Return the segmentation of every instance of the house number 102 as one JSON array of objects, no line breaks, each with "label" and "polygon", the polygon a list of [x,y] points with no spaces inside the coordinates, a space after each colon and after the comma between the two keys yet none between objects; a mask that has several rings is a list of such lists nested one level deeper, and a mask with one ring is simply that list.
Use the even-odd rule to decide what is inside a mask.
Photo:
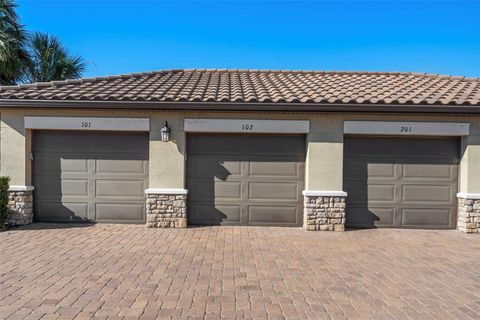
[{"label": "house number 102", "polygon": [[243,124],[242,126],[242,130],[244,130],[248,131],[253,130],[253,124]]}]

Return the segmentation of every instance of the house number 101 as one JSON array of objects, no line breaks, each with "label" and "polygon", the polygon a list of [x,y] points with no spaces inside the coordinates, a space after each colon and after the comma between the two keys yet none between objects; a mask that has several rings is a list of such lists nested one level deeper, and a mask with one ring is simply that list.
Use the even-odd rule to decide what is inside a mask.
[{"label": "house number 101", "polygon": [[81,123],[81,127],[84,128],[91,128],[91,122],[88,122],[84,121]]},{"label": "house number 101", "polygon": [[248,131],[253,130],[253,124],[243,124],[242,126],[242,130],[244,130]]}]

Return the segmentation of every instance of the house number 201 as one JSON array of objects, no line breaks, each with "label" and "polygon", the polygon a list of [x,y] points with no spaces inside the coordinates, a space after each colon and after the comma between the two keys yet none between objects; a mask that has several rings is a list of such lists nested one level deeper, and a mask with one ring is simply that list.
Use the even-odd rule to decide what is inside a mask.
[{"label": "house number 201", "polygon": [[401,128],[401,132],[407,133],[412,132],[412,127],[410,126],[402,126]]},{"label": "house number 201", "polygon": [[81,127],[84,128],[91,128],[91,122],[84,121],[81,123]]},{"label": "house number 201", "polygon": [[253,130],[253,124],[243,124],[242,126],[242,130],[244,130],[248,131]]}]

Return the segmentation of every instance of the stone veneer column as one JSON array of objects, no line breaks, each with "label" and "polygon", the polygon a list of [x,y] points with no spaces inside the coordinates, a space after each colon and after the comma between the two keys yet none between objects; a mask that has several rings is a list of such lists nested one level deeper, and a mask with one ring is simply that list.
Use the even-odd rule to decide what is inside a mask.
[{"label": "stone veneer column", "polygon": [[462,232],[467,233],[480,233],[480,194],[457,193],[458,201],[458,216],[457,229]]},{"label": "stone veneer column", "polygon": [[303,191],[304,199],[304,229],[308,231],[345,231],[345,217],[346,199],[347,193],[342,191],[334,191],[330,192],[326,191]]},{"label": "stone veneer column", "polygon": [[186,199],[187,201],[187,190],[183,189],[148,189],[145,191],[146,195],[146,226],[149,228],[187,228]]},{"label": "stone veneer column", "polygon": [[33,186],[11,186],[9,190],[9,199],[8,206],[9,210],[8,223],[15,225],[25,225],[29,224],[33,222]]}]

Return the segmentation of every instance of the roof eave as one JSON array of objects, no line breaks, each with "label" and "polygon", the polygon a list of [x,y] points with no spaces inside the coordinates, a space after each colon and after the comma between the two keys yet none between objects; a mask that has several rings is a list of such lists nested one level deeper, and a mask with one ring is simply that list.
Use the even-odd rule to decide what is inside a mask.
[{"label": "roof eave", "polygon": [[149,110],[194,110],[227,111],[272,111],[295,112],[364,112],[387,113],[424,113],[447,114],[480,114],[480,105],[427,105],[371,104],[334,104],[312,103],[265,103],[223,102],[184,102],[170,101],[166,102],[162,101],[89,101],[83,100],[79,101],[69,100],[38,100],[16,99],[0,99],[0,108],[5,107],[9,108],[13,107],[18,108],[69,108],[76,109],[80,108],[85,109],[126,109]]}]

